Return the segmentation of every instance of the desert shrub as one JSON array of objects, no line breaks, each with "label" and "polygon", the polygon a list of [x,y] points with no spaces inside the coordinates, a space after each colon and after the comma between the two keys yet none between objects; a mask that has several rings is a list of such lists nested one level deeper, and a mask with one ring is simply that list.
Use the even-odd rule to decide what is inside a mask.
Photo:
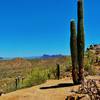
[{"label": "desert shrub", "polygon": [[95,62],[96,58],[95,54],[91,51],[87,51],[86,54],[88,62],[93,65]]},{"label": "desert shrub", "polygon": [[88,63],[87,63],[84,68],[84,70],[88,72],[89,75],[96,75],[96,71],[95,70],[93,67],[93,65],[92,65]]},{"label": "desert shrub", "polygon": [[[62,64],[60,64],[60,78],[62,78],[66,76],[66,72],[71,72],[72,68],[70,65]],[[57,68],[55,64],[55,67],[50,67],[49,69],[50,79],[56,79],[57,77]]]},{"label": "desert shrub", "polygon": [[65,71],[67,72],[72,70],[72,66],[66,66],[66,70]]},{"label": "desert shrub", "polygon": [[6,90],[7,93],[11,92],[16,90],[15,82],[11,82],[13,83],[8,84]]},{"label": "desert shrub", "polygon": [[11,92],[16,90],[15,83],[14,79],[13,79],[7,78],[9,79],[4,79],[0,80],[0,92],[3,91],[1,92],[6,93]]},{"label": "desert shrub", "polygon": [[90,70],[91,66],[89,63],[87,63],[84,68],[84,70],[88,72]]},{"label": "desert shrub", "polygon": [[88,51],[87,54],[87,58],[84,60],[86,60],[85,63],[85,67],[84,65],[85,72],[86,70],[89,74],[90,75],[95,75],[96,73],[96,72],[94,68],[94,61],[95,57],[93,53],[90,51]]},{"label": "desert shrub", "polygon": [[44,82],[48,79],[48,73],[49,73],[48,69],[36,68],[34,68],[31,73],[27,75],[26,79],[24,81],[22,85],[21,83],[22,86],[20,87],[28,87],[40,84]]},{"label": "desert shrub", "polygon": [[52,67],[48,69],[50,71],[48,72],[50,75],[50,79],[56,79],[56,67]]},{"label": "desert shrub", "polygon": [[26,78],[25,76],[23,80],[23,77],[20,77],[19,82],[17,84],[17,88],[16,87],[16,83],[15,79],[17,78],[15,78],[11,81],[12,80],[5,82],[3,81],[2,85],[0,87],[0,91],[6,92],[6,93],[14,91],[17,89],[34,86],[34,85],[38,85],[45,82],[46,80],[51,78],[52,74],[54,78],[53,72],[54,74],[54,69],[50,68],[33,68],[33,70],[29,73],[26,75]]}]

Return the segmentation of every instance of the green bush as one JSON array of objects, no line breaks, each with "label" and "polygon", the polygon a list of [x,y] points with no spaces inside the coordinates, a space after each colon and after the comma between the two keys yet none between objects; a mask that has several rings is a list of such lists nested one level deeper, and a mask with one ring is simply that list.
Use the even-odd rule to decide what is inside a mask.
[{"label": "green bush", "polygon": [[91,66],[89,63],[85,65],[84,70],[88,72],[90,70]]},{"label": "green bush", "polygon": [[96,75],[96,72],[94,68],[93,69],[93,65],[92,65],[88,63],[88,64],[85,65],[84,70],[88,72],[90,76],[91,75]]},{"label": "green bush", "polygon": [[48,73],[49,73],[48,69],[36,68],[34,68],[30,74],[28,74],[21,87],[28,87],[40,84],[44,82],[48,79]]},{"label": "green bush", "polygon": [[48,69],[50,71],[48,72],[50,76],[50,79],[56,79],[56,67],[52,67]]}]

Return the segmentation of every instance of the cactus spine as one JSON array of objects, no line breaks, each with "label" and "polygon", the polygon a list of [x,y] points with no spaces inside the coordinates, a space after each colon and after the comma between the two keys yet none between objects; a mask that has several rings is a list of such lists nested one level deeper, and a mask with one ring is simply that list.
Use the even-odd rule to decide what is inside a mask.
[{"label": "cactus spine", "polygon": [[83,75],[84,71],[84,23],[83,10],[83,0],[78,0],[78,21],[77,30],[78,28],[77,33],[78,31],[77,36],[77,45],[78,59],[79,73],[79,82],[82,83],[80,82],[84,81],[84,73]]},{"label": "cactus spine", "polygon": [[74,84],[77,84],[78,82],[77,69],[77,42],[76,31],[76,27],[75,22],[73,19],[70,23],[70,34],[71,32],[70,39],[70,48],[71,52],[72,66],[72,76]]}]

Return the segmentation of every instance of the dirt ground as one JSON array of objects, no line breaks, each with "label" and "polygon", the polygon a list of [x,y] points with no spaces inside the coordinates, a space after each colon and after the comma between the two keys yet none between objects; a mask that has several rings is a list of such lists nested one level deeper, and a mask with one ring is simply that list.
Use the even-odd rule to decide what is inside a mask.
[{"label": "dirt ground", "polygon": [[[78,89],[79,85],[75,86],[73,86],[72,81],[70,78],[63,78],[65,79],[55,80],[49,80],[45,83],[40,85],[34,86],[30,88],[27,88],[15,91],[1,96],[0,99],[1,100],[65,100],[67,96],[68,95],[73,94],[75,94],[71,92],[74,90],[75,91]],[[98,76],[89,76],[88,79],[100,79],[100,76],[96,77]],[[88,99],[83,99],[86,100]]]}]

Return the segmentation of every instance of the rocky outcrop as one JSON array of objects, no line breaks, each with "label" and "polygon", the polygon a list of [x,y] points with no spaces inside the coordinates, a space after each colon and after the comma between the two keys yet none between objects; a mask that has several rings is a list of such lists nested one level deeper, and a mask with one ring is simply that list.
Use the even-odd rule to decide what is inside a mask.
[{"label": "rocky outcrop", "polygon": [[100,56],[100,44],[96,44],[94,45],[90,45],[90,47],[86,49],[88,50],[92,50],[93,51],[98,55],[99,54]]}]

